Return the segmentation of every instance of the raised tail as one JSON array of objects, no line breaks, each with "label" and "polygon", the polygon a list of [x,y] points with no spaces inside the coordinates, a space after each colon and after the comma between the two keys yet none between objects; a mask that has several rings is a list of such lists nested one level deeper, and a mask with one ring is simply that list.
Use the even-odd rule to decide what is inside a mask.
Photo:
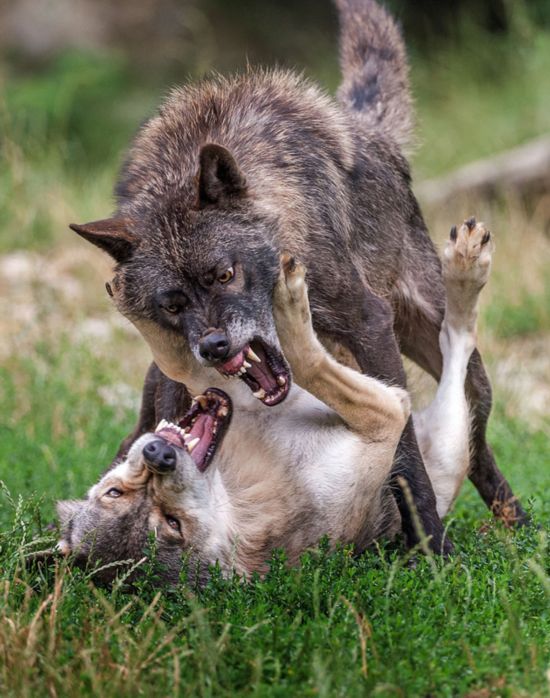
[{"label": "raised tail", "polygon": [[340,59],[343,81],[338,91],[338,99],[345,107],[358,113],[369,127],[383,132],[394,139],[403,147],[410,146],[414,121],[408,73],[409,69],[405,47],[399,28],[388,12],[373,0],[334,0],[339,12],[340,24]]}]

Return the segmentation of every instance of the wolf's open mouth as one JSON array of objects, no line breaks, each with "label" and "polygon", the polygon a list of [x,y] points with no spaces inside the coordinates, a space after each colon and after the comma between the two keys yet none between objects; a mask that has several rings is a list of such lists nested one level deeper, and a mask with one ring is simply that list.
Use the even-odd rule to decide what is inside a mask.
[{"label": "wolf's open mouth", "polygon": [[218,447],[222,440],[231,418],[231,402],[229,396],[222,391],[215,388],[208,388],[205,393],[194,398],[191,408],[181,420],[176,424],[162,420],[156,428],[155,433],[162,437],[173,445],[187,450],[200,472],[204,472],[210,463]]},{"label": "wolf's open mouth", "polygon": [[254,396],[268,406],[273,406],[284,400],[289,392],[291,381],[290,370],[282,354],[273,348],[256,338],[232,358],[216,368],[221,374],[227,377],[240,377],[252,391]]}]

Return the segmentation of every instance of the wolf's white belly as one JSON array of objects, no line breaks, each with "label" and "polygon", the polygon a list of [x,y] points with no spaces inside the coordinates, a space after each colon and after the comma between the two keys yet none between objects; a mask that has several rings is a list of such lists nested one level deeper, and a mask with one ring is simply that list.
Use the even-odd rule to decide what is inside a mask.
[{"label": "wolf's white belly", "polygon": [[[263,481],[293,482],[299,485],[316,503],[333,515],[336,509],[345,513],[351,496],[358,494],[368,495],[369,483],[377,489],[384,478],[379,471],[376,444],[372,449],[359,437],[347,428],[340,417],[333,410],[306,391],[294,385],[287,399],[280,405],[268,409],[260,404],[252,410],[237,410],[216,460],[221,472],[230,471],[233,481],[238,470],[238,479],[244,487]],[[358,493],[357,488],[365,491]]]}]

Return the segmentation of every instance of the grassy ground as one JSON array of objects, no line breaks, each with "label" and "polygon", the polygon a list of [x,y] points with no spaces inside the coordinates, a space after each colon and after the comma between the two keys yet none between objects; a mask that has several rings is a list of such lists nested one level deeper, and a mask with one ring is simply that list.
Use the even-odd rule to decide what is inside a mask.
[{"label": "grassy ground", "polygon": [[52,517],[52,502],[59,497],[80,496],[132,423],[133,410],[122,410],[111,394],[117,366],[107,367],[84,346],[61,340],[10,361],[2,376],[1,411],[7,418],[1,432],[3,489],[0,521],[0,691],[3,696],[67,695],[124,696],[318,695],[445,696],[547,696],[550,626],[547,492],[550,484],[547,435],[530,430],[498,409],[490,430],[499,461],[541,528],[512,532],[493,524],[472,488],[468,486],[448,524],[458,552],[448,563],[422,557],[412,569],[403,555],[383,548],[355,559],[345,550],[330,555],[322,548],[304,556],[301,568],[288,571],[277,555],[265,580],[224,581],[217,577],[201,592],[183,584],[176,590],[159,592],[151,566],[136,596],[95,588],[84,573],[60,567],[43,575],[25,570],[23,558],[26,552],[47,547],[54,540],[44,524]]},{"label": "grassy ground", "polygon": [[[6,69],[0,112],[0,319],[0,534],[0,695],[5,696],[329,695],[432,696],[545,696],[550,694],[550,562],[548,551],[550,468],[549,423],[550,385],[550,280],[549,201],[459,202],[444,211],[426,211],[434,236],[439,242],[453,223],[474,212],[489,222],[498,242],[493,276],[485,294],[479,339],[494,383],[496,404],[489,432],[500,465],[539,526],[515,532],[495,526],[471,485],[467,485],[448,523],[458,553],[447,562],[421,557],[414,568],[403,554],[383,547],[356,560],[345,550],[330,555],[323,547],[306,555],[300,568],[288,571],[278,555],[266,580],[213,580],[206,589],[158,590],[152,566],[136,595],[94,588],[85,574],[60,567],[42,574],[25,570],[24,554],[47,547],[56,537],[45,525],[52,520],[55,499],[81,496],[108,462],[135,419],[141,377],[150,358],[140,338],[111,308],[102,287],[110,272],[107,260],[65,231],[68,222],[98,218],[110,211],[110,191],[122,147],[165,88],[144,89],[119,60],[74,54],[63,57],[40,77]],[[430,177],[455,165],[517,143],[549,129],[550,37],[525,26],[512,53],[497,42],[471,37],[477,49],[433,54],[429,65],[417,59],[414,70],[423,145],[415,157],[417,174]],[[423,393],[423,380],[415,373],[412,382]],[[330,84],[335,67],[322,66]]]}]

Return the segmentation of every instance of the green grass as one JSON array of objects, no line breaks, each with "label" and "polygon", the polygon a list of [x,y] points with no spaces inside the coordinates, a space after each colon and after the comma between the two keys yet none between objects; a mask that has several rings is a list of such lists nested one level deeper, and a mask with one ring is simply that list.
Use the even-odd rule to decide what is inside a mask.
[{"label": "green grass", "polygon": [[356,559],[345,549],[331,554],[325,545],[304,555],[301,566],[288,570],[281,555],[274,556],[269,574],[262,580],[224,580],[216,573],[205,589],[197,591],[183,582],[178,589],[158,591],[152,563],[133,596],[118,586],[110,590],[95,588],[85,573],[64,567],[40,573],[24,569],[24,554],[49,546],[56,534],[47,530],[56,498],[81,496],[107,463],[132,424],[134,412],[108,406],[102,396],[116,376],[116,366],[108,367],[85,347],[61,339],[10,361],[0,377],[1,442],[0,479],[4,482],[0,508],[0,688],[1,696],[46,695],[155,696],[312,695],[458,696],[483,687],[490,696],[547,696],[550,653],[550,565],[546,532],[550,521],[547,507],[550,482],[548,437],[506,417],[503,409],[497,409],[490,432],[500,464],[539,526],[513,532],[494,524],[471,486],[466,487],[448,525],[458,553],[448,562],[420,557],[412,568],[403,553],[383,546]]},{"label": "green grass", "polygon": [[526,291],[522,291],[518,300],[514,302],[505,299],[501,302],[487,307],[485,311],[485,319],[489,326],[496,336],[504,339],[535,334],[539,332],[541,328],[550,328],[550,279],[546,278],[543,292],[539,294],[533,294]]}]

